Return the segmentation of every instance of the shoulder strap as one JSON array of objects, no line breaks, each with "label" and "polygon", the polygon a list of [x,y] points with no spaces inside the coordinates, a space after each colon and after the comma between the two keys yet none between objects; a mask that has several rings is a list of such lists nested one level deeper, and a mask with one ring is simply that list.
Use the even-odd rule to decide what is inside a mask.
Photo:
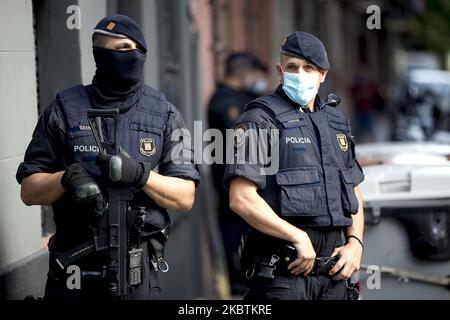
[{"label": "shoulder strap", "polygon": [[256,99],[249,103],[246,107],[246,111],[255,108],[259,108],[264,109],[276,118],[278,118],[282,115],[291,111],[295,110],[289,103],[280,97],[275,93],[269,95],[263,96]]},{"label": "shoulder strap", "polygon": [[321,105],[321,109],[326,110],[324,111],[331,115],[340,118],[344,120],[347,120],[340,106],[341,100],[341,98],[334,94],[330,94],[325,102]]},{"label": "shoulder strap", "polygon": [[167,117],[168,109],[169,109],[168,102],[165,96],[161,92],[156,90],[149,86],[145,85],[144,84],[143,93],[138,103],[137,110],[146,114],[151,114],[149,115],[165,119]]},{"label": "shoulder strap", "polygon": [[342,107],[333,107],[326,105],[324,107],[325,112],[326,112],[331,115],[335,117],[342,118],[340,119],[347,120],[341,108]]},{"label": "shoulder strap", "polygon": [[258,98],[250,103],[246,107],[246,111],[257,108],[264,110],[268,114],[277,122],[280,127],[288,128],[289,127],[302,125],[306,124],[305,120],[301,114],[287,101],[275,93],[269,95]]},{"label": "shoulder strap", "polygon": [[75,122],[82,120],[87,120],[87,110],[92,107],[89,98],[86,88],[82,85],[79,85],[62,91],[57,94],[57,100],[59,103],[66,118],[66,121],[70,128],[80,124]]},{"label": "shoulder strap", "polygon": [[143,88],[143,94],[146,96],[148,96],[161,101],[166,101],[166,98],[163,93],[147,85],[144,85]]}]

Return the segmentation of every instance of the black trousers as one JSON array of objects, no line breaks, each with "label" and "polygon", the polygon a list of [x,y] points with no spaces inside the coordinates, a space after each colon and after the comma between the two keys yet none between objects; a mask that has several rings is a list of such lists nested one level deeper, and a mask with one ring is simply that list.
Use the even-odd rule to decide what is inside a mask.
[{"label": "black trousers", "polygon": [[[347,288],[346,281],[335,281],[326,275],[319,275],[315,276],[309,275],[306,277],[302,275],[296,276],[287,271],[275,273],[275,278],[271,279],[255,276],[248,280],[248,286],[247,293],[243,300],[250,301],[287,300],[345,300],[347,295]],[[301,229],[308,233],[316,253],[317,257],[330,257],[335,248],[343,245],[343,229]]]},{"label": "black trousers", "polygon": [[247,226],[245,222],[236,214],[229,209],[223,208],[224,210],[229,210],[228,216],[223,216],[219,223],[219,225],[222,237],[227,265],[232,294],[242,294],[246,287],[246,280],[242,272],[239,260],[239,254],[238,252],[241,240],[241,236],[245,233]]},{"label": "black trousers", "polygon": [[[105,280],[100,278],[88,279],[81,279],[81,289],[68,289],[67,283],[67,278],[63,277],[58,277],[56,280],[54,276],[49,275],[46,284],[44,300],[61,302],[80,301],[94,301],[112,300],[107,288],[107,284]],[[148,256],[144,258],[144,264],[145,268],[144,275],[143,284],[136,288],[134,292],[125,299],[127,300],[158,300],[160,296],[161,290],[158,277],[158,273],[153,267]]]}]

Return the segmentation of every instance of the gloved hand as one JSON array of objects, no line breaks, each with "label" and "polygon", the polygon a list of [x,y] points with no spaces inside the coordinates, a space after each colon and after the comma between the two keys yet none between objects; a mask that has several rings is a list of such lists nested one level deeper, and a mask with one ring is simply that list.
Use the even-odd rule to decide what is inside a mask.
[{"label": "gloved hand", "polygon": [[107,182],[120,186],[128,187],[132,187],[140,190],[146,185],[151,171],[149,164],[142,163],[137,161],[122,154],[117,156],[105,155],[98,155],[96,161],[97,166],[99,167],[103,177]]},{"label": "gloved hand", "polygon": [[65,170],[61,180],[61,185],[73,195],[77,204],[87,210],[92,210],[99,218],[103,213],[103,197],[100,188],[96,182],[79,163],[75,163]]}]

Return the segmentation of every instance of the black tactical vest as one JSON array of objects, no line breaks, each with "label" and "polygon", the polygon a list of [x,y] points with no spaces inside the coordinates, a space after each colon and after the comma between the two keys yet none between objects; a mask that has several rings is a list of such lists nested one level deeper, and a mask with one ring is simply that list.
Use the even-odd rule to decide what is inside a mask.
[{"label": "black tactical vest", "polygon": [[[119,115],[119,142],[122,149],[137,161],[150,163],[152,169],[156,168],[161,160],[164,142],[164,136],[168,115],[168,104],[163,94],[145,85],[141,96],[136,106]],[[57,96],[57,101],[62,108],[66,124],[66,143],[63,158],[63,163],[67,167],[76,162],[80,163],[88,172],[96,178],[100,178],[100,172],[94,161],[99,151],[90,128],[87,115],[87,110],[92,108],[86,88],[80,85],[60,92]],[[159,206],[141,191],[136,196],[131,205],[133,207],[147,207],[146,223],[144,236],[155,233],[168,227],[171,222],[167,211]],[[106,140],[110,142],[113,135],[112,124],[105,120],[103,133]]]},{"label": "black tactical vest", "polygon": [[247,110],[254,108],[261,108],[275,120],[278,126],[280,139],[279,144],[279,170],[276,174],[266,177],[266,188],[258,192],[272,208],[285,219],[299,227],[315,227],[330,226],[343,227],[350,226],[352,222],[351,215],[358,213],[358,202],[354,190],[354,184],[349,170],[355,161],[353,156],[354,144],[351,136],[349,122],[344,116],[339,108],[323,104],[318,112],[310,113],[304,113],[294,107],[277,93],[259,98],[247,106]]}]

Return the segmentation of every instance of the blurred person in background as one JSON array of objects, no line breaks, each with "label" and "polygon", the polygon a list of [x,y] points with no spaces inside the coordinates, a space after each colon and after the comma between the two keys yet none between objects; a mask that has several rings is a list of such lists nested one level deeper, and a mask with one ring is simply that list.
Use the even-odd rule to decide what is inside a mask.
[{"label": "blurred person in background", "polygon": [[[267,90],[267,80],[264,74],[267,70],[260,60],[251,54],[243,52],[237,52],[229,55],[226,60],[225,71],[225,77],[218,84],[214,93],[209,102],[208,111],[209,127],[220,130],[224,138],[227,129],[232,129],[235,122],[244,110],[246,104]],[[229,275],[232,294],[240,294],[245,288],[245,279],[241,276],[238,254],[238,250],[242,233],[247,227],[246,223],[238,216],[231,211],[229,207],[229,198],[227,190],[225,190],[222,183],[225,169],[225,164],[212,164],[213,177],[214,183],[218,196],[218,219],[225,251]],[[223,153],[225,160],[225,143]]]},{"label": "blurred person in background", "polygon": [[252,77],[249,78],[246,92],[247,92],[250,100],[253,100],[265,94],[269,93],[270,89],[269,72],[267,65],[262,62],[257,56],[253,56],[253,68]]}]

